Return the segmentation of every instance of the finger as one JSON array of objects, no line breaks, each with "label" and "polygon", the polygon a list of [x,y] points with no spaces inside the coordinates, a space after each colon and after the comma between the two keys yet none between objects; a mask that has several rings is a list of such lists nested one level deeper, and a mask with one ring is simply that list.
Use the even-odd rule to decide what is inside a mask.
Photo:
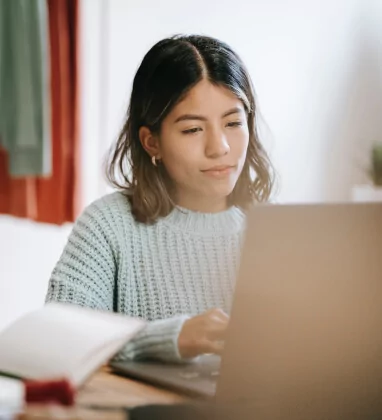
[{"label": "finger", "polygon": [[208,316],[211,318],[223,321],[227,321],[229,318],[229,317],[222,309],[218,308],[214,308],[207,312]]},{"label": "finger", "polygon": [[200,354],[212,354],[221,355],[224,349],[224,342],[222,341],[203,340],[198,347],[199,353]]}]

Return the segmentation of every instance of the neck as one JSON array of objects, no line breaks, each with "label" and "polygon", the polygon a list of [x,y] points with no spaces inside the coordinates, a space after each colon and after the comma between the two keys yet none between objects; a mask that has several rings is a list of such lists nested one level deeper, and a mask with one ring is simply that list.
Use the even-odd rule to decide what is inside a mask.
[{"label": "neck", "polygon": [[204,213],[216,213],[221,212],[227,209],[228,205],[227,200],[224,196],[224,198],[215,199],[200,197],[193,197],[189,195],[185,196],[186,195],[179,194],[175,203],[179,206],[192,211]]}]

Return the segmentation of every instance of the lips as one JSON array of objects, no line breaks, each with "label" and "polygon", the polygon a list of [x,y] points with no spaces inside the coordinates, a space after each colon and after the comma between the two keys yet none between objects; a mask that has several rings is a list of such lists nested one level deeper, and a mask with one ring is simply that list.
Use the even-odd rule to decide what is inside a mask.
[{"label": "lips", "polygon": [[231,174],[235,167],[236,166],[224,165],[218,165],[220,166],[215,166],[201,172],[205,175],[210,178],[219,179],[221,180],[230,177]]},{"label": "lips", "polygon": [[234,166],[232,165],[218,165],[220,166],[215,166],[202,171],[203,172],[207,173],[210,172],[223,172],[228,171],[234,168]]}]

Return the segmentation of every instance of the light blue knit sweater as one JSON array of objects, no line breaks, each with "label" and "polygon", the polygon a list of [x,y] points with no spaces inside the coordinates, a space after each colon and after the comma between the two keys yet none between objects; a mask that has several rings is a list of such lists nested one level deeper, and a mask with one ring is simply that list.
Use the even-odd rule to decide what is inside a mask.
[{"label": "light blue knit sweater", "polygon": [[118,354],[117,358],[154,358],[167,361],[181,361],[177,345],[178,335],[185,319],[215,307],[221,308],[229,313],[240,256],[240,248],[245,222],[244,214],[235,206],[221,213],[204,214],[176,207],[171,214],[152,225],[140,224],[133,219],[127,198],[120,193],[112,193],[91,204],[78,219],[74,226],[62,255],[53,272],[49,284],[46,301],[68,302],[100,310],[115,311],[150,321],[145,329]]}]

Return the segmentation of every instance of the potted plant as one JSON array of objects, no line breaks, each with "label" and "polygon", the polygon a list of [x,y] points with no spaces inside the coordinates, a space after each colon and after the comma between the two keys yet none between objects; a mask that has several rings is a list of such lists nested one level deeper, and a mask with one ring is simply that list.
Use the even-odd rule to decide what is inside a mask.
[{"label": "potted plant", "polygon": [[382,202],[382,142],[378,143],[375,143],[372,147],[370,155],[370,163],[368,168],[366,172],[371,183],[362,185],[358,185],[354,187],[352,193],[352,197],[353,201],[362,202]]},{"label": "potted plant", "polygon": [[370,175],[374,186],[378,187],[382,187],[382,143],[377,143],[372,147],[371,156],[371,162]]}]

